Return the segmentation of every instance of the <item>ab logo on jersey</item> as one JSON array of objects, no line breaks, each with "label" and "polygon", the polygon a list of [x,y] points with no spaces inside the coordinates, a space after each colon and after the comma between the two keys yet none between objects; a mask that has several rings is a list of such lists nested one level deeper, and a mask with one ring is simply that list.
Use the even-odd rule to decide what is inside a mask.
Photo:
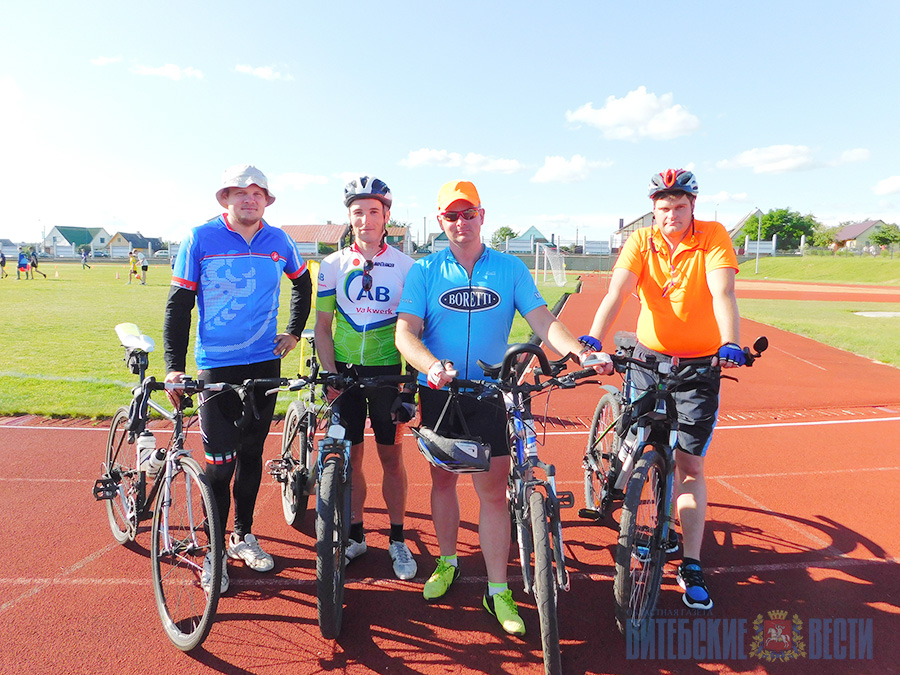
[{"label": "ab logo on jersey", "polygon": [[473,286],[474,287],[465,286],[452,289],[441,294],[439,301],[441,306],[450,310],[475,312],[488,310],[498,306],[501,301],[500,294],[488,288]]}]

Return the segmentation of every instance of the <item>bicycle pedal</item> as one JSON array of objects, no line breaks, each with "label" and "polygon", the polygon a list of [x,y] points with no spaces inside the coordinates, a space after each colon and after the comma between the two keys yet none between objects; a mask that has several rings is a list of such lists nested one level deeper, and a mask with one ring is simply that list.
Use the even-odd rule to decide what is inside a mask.
[{"label": "bicycle pedal", "polygon": [[561,491],[556,494],[558,502],[560,508],[572,508],[575,504],[575,500],[573,492],[569,491]]},{"label": "bicycle pedal", "polygon": [[266,464],[266,471],[279,482],[286,482],[287,462],[281,459],[271,459]]},{"label": "bicycle pedal", "polygon": [[119,482],[116,479],[108,477],[97,479],[93,488],[93,497],[98,501],[113,499],[117,494]]},{"label": "bicycle pedal", "polygon": [[603,513],[595,509],[581,508],[578,512],[578,516],[585,519],[592,520],[596,522],[601,520],[605,517]]}]

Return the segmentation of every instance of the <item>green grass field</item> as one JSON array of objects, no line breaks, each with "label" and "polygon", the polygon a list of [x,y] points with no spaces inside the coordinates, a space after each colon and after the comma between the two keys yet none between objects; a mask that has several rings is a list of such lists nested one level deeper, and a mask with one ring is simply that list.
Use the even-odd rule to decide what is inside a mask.
[{"label": "green grass field", "polygon": [[[151,265],[147,285],[127,284],[128,274],[125,264],[101,263],[86,271],[77,263],[45,263],[40,267],[49,277],[16,281],[15,276],[0,280],[0,310],[4,319],[0,324],[0,415],[27,413],[49,416],[110,417],[119,406],[127,404],[136,379],[125,367],[122,349],[113,328],[117,323],[132,322],[156,341],[157,349],[150,357],[150,375],[163,378],[162,327],[165,304],[169,288],[170,270],[166,264]],[[573,278],[563,289],[552,285],[540,288],[551,308],[563,293],[573,291],[577,281]],[[282,285],[280,327],[286,326],[290,284],[285,278]],[[287,357],[283,370],[284,375],[292,375],[299,370],[299,348]],[[531,333],[523,320],[517,319],[511,341],[527,341]],[[285,394],[279,398],[277,414],[283,414],[290,399]],[[188,354],[188,372],[196,372],[191,341]],[[312,326],[315,314],[312,310],[308,326]]]},{"label": "green grass field", "polygon": [[759,261],[759,274],[756,273],[756,260],[750,260],[740,265],[739,279],[745,280],[760,278],[799,281],[809,281],[887,285],[900,285],[900,254],[893,258],[886,256],[873,257],[869,256],[810,256],[761,257]]}]

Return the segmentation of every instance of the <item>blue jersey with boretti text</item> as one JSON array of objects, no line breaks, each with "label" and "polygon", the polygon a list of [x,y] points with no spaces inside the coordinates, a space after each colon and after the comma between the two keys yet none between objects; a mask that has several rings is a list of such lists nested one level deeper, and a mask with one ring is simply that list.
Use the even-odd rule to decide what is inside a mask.
[{"label": "blue jersey with boretti text", "polygon": [[[546,303],[540,294],[525,264],[516,257],[486,247],[474,267],[471,278],[448,248],[421,259],[411,268],[405,282],[398,312],[416,316],[424,320],[422,341],[435,357],[452,361],[462,379],[485,379],[484,373],[477,365],[477,359],[493,364],[500,362],[507,348],[511,328],[516,310],[523,316]],[[426,384],[425,374],[419,374],[420,383]]]},{"label": "blue jersey with boretti text", "polygon": [[277,333],[277,316],[282,273],[293,280],[302,275],[307,267],[289,236],[282,230],[264,222],[249,243],[229,225],[225,214],[194,229],[180,247],[173,269],[172,285],[196,292],[199,316],[195,353],[198,369],[258,363],[278,358],[273,352]]}]

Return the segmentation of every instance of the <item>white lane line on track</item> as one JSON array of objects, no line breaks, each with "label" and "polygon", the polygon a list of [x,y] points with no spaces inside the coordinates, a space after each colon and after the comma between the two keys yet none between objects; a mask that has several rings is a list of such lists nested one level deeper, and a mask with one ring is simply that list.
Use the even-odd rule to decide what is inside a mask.
[{"label": "white lane line on track", "polygon": [[[807,421],[801,422],[781,422],[750,424],[718,424],[715,430],[741,430],[763,428],[780,428],[810,426],[820,426],[842,424],[851,424],[885,422],[900,422],[900,416],[889,416],[876,418]],[[0,431],[7,429],[23,430],[56,431],[100,431],[107,435],[108,429],[104,428],[82,427],[28,426],[17,427],[13,426],[4,427],[0,424]],[[538,436],[587,436],[588,430],[580,430],[578,431],[539,431]],[[272,431],[268,435],[279,437],[284,434],[280,431]],[[187,432],[191,435],[200,434],[199,430]],[[412,434],[405,432],[404,437],[413,438]],[[366,436],[372,436],[371,431],[367,429]]]},{"label": "white lane line on track", "polygon": [[[791,571],[815,569],[830,569],[874,565],[897,565],[900,561],[894,558],[880,559],[862,559],[840,556],[818,561],[796,561],[755,565],[710,567],[704,569],[704,574],[745,576],[770,572]],[[53,585],[74,586],[99,586],[103,587],[122,586],[152,586],[151,578],[83,578],[73,579],[60,577],[49,578],[0,578],[0,586],[34,585],[43,588]],[[301,579],[290,579],[277,577],[253,579],[235,579],[232,575],[231,588],[264,589],[314,588],[316,584],[315,578]],[[427,578],[417,577],[407,581],[379,578],[346,579],[346,586],[350,588],[363,588],[370,586],[411,588],[418,590]],[[573,580],[612,581],[613,574],[573,572],[569,575]],[[469,576],[463,575],[454,583],[466,585],[482,585],[487,583],[487,576]],[[510,575],[507,580],[515,585],[522,583],[522,575]]]},{"label": "white lane line on track", "polygon": [[73,574],[86,565],[99,558],[106,553],[118,547],[119,543],[111,543],[91,554],[67,568],[54,578],[48,579],[33,579],[29,589],[17,597],[0,604],[0,614],[10,609],[20,602],[29,598],[39,593],[52,585],[62,582],[71,581],[66,578]]},{"label": "white lane line on track", "polygon": [[[785,525],[794,532],[810,541],[833,557],[840,558],[843,554],[825,539],[812,534],[806,529],[797,524],[786,520]],[[755,499],[745,492],[739,489],[727,481],[720,477],[711,476],[709,479],[713,480],[740,497],[758,509],[768,513],[773,513],[775,510]]]},{"label": "white lane line on track", "polygon": [[790,357],[800,361],[806,364],[814,367],[819,369],[823,371],[827,371],[827,369],[819,364],[809,361],[776,346],[777,347],[773,347],[775,351],[778,351]]}]

